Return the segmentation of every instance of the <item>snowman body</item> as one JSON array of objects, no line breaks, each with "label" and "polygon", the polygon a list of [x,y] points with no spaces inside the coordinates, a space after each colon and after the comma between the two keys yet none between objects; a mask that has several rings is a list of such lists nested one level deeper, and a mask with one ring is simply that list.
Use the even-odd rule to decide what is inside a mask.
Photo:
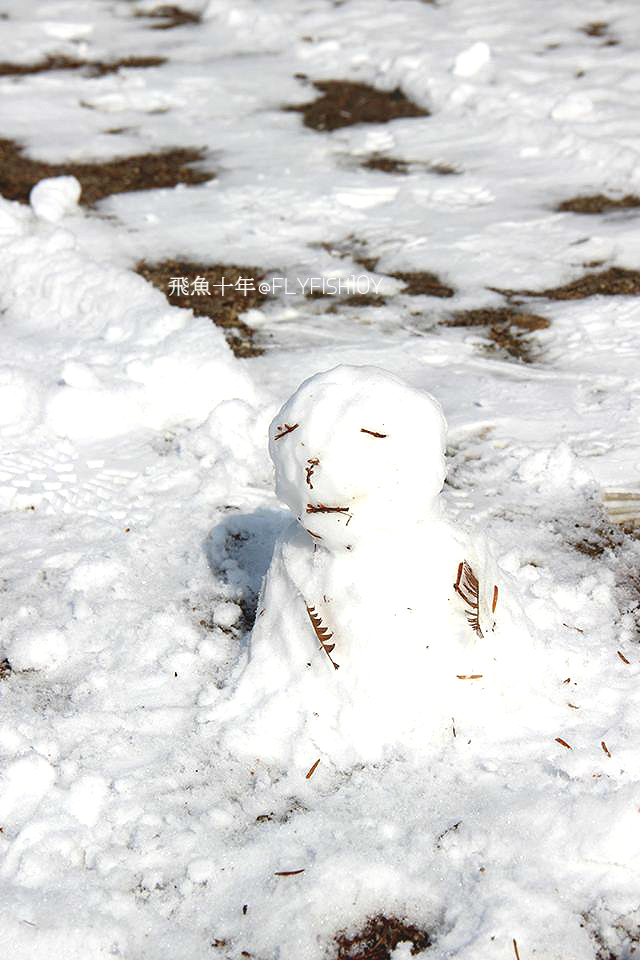
[{"label": "snowman body", "polygon": [[424,748],[450,735],[452,718],[475,713],[488,683],[514,667],[513,634],[526,628],[512,604],[503,604],[502,628],[496,631],[497,570],[484,543],[459,532],[442,515],[439,496],[444,480],[444,443],[446,423],[435,399],[377,368],[341,366],[307,380],[280,411],[270,427],[270,450],[276,469],[276,491],[296,517],[277,542],[259,602],[246,665],[233,696],[233,709],[239,718],[233,747],[266,759],[305,764],[313,756],[326,756],[337,764],[377,760],[401,747]]}]

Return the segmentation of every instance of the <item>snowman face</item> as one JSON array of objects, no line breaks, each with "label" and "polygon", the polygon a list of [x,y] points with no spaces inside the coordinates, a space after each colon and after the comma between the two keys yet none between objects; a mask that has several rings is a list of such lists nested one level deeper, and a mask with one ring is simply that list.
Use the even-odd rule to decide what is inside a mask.
[{"label": "snowman face", "polygon": [[403,524],[417,522],[437,511],[437,497],[444,480],[443,448],[445,424],[440,408],[432,397],[403,383],[394,376],[377,368],[344,365],[306,380],[272,421],[269,434],[270,452],[276,468],[276,492],[316,541],[329,548],[351,546],[366,536],[401,529]]}]

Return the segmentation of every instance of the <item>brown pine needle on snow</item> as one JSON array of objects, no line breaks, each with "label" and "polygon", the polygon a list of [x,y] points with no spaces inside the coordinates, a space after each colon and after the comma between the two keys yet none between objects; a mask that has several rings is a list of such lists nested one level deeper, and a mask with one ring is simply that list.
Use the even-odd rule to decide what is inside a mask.
[{"label": "brown pine needle on snow", "polygon": [[285,424],[277,426],[276,429],[279,431],[274,438],[274,440],[278,440],[297,429],[300,423],[296,423],[292,425],[289,425],[285,423]]},{"label": "brown pine needle on snow", "polygon": [[309,780],[312,777],[316,770],[320,762],[320,758],[318,758],[313,764],[307,773],[305,779]]},{"label": "brown pine needle on snow", "polygon": [[555,737],[555,741],[564,747],[570,750],[574,749],[563,739],[559,737]]},{"label": "brown pine needle on snow", "polygon": [[280,876],[284,877],[295,876],[305,872],[304,868],[296,870],[290,870],[280,871],[274,872],[274,876]]},{"label": "brown pine needle on snow", "polygon": [[454,590],[463,600],[469,609],[465,611],[467,621],[478,637],[483,638],[483,633],[481,629],[479,620],[480,598],[479,584],[478,580],[469,564],[464,559],[458,566],[456,582],[454,584]]},{"label": "brown pine needle on snow", "polygon": [[457,675],[455,676],[459,679],[468,680],[473,680],[480,679],[484,676],[481,674],[475,674],[473,675]]},{"label": "brown pine needle on snow", "polygon": [[513,946],[516,959],[517,960],[521,960],[518,948],[517,942],[515,938],[513,938]]},{"label": "brown pine needle on snow", "polygon": [[607,757],[611,758],[611,754],[604,740],[600,744],[602,749],[607,756]]},{"label": "brown pine needle on snow", "polygon": [[630,662],[624,655],[621,651],[617,651],[617,655],[625,664],[629,665],[631,663]]},{"label": "brown pine needle on snow", "polygon": [[498,586],[494,585],[493,591],[492,606],[492,613],[496,613],[495,612],[497,606],[498,598]]},{"label": "brown pine needle on snow", "polygon": [[320,643],[323,650],[324,650],[336,671],[339,669],[339,665],[332,659],[331,654],[335,647],[335,643],[327,643],[333,636],[323,624],[321,618],[314,607],[305,606],[315,633]]}]

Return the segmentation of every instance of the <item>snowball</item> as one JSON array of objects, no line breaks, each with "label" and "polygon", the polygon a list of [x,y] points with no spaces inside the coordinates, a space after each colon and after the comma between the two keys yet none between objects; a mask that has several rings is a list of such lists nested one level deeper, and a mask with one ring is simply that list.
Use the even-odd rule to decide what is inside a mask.
[{"label": "snowball", "polygon": [[490,62],[491,58],[490,48],[486,42],[480,41],[458,54],[455,60],[453,71],[456,76],[467,77],[475,75],[485,66]]},{"label": "snowball", "polygon": [[81,192],[80,182],[72,175],[41,179],[32,189],[30,195],[30,205],[38,218],[53,223],[57,222],[77,207]]}]

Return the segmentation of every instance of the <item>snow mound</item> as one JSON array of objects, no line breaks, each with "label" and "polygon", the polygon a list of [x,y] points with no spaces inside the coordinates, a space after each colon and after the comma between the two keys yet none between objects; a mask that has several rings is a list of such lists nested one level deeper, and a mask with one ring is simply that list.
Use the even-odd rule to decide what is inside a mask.
[{"label": "snow mound", "polygon": [[[130,271],[95,261],[83,253],[72,233],[46,224],[27,223],[17,204],[0,203],[2,225],[0,275],[7,332],[21,342],[22,368],[0,368],[0,395],[8,401],[0,418],[0,432],[9,435],[38,419],[41,411],[48,427],[57,435],[77,439],[93,439],[114,436],[142,427],[161,429],[183,421],[203,422],[220,401],[236,398],[251,400],[255,393],[246,373],[232,355],[221,332],[206,319],[193,317],[188,311],[170,307],[162,293]],[[59,196],[70,197],[69,188],[57,179],[37,185],[31,200],[39,217],[51,199],[50,189],[66,186]],[[64,344],[52,366],[51,343]]]}]

